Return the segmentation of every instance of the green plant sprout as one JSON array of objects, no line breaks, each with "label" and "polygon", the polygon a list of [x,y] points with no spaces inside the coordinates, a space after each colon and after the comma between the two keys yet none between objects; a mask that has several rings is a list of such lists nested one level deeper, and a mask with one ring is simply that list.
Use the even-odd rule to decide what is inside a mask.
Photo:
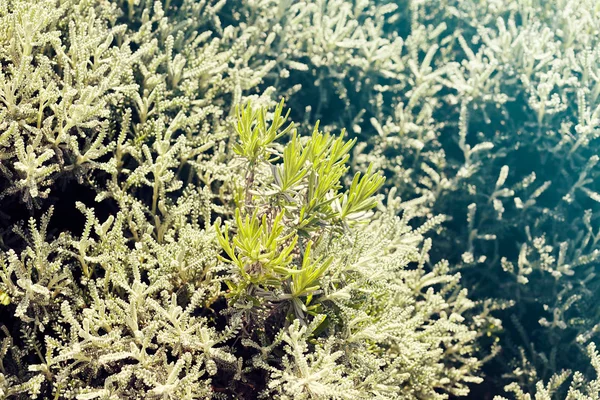
[{"label": "green plant sprout", "polygon": [[[246,202],[235,209],[234,235],[230,237],[230,228],[226,225],[222,230],[220,219],[214,225],[217,239],[228,258],[220,256],[221,260],[236,267],[233,276],[226,281],[233,302],[248,296],[254,304],[261,304],[256,295],[291,303],[290,311],[303,320],[308,307],[320,293],[320,282],[333,260],[320,256],[313,259],[311,252],[315,242],[329,231],[343,232],[343,227],[376,206],[377,200],[374,195],[386,179],[369,168],[366,174],[356,174],[348,190],[343,191],[342,179],[349,169],[347,163],[355,140],[344,140],[345,130],[336,137],[319,131],[317,123],[310,137],[300,137],[292,122],[280,130],[285,124],[290,111],[283,116],[283,100],[275,108],[271,124],[267,123],[267,111],[263,108],[256,110],[249,104],[238,110],[237,132],[238,140],[234,147],[236,154],[245,161],[251,170],[245,182]],[[254,175],[261,167],[271,173],[267,179],[255,182]],[[290,135],[281,153],[277,153],[275,140]],[[276,202],[266,200],[274,197]]]}]

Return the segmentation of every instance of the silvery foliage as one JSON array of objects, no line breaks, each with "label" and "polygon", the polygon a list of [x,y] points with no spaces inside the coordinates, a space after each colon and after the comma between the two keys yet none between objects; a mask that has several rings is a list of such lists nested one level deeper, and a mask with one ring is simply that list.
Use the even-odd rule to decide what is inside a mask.
[{"label": "silvery foliage", "polygon": [[[591,360],[591,363],[595,371],[596,379],[586,382],[585,378],[581,372],[575,372],[573,376],[567,392],[564,398],[567,400],[594,400],[599,398],[600,386],[600,356],[594,343],[590,343],[587,347],[587,353]],[[550,400],[555,399],[561,388],[571,375],[570,371],[563,371],[552,376],[546,384],[539,380],[535,386],[535,393],[533,398],[537,400]],[[520,400],[531,400],[532,396],[524,391],[516,382],[507,386],[505,389],[514,395],[513,398]],[[493,400],[508,400],[504,397],[496,396]]]},{"label": "silvery foliage", "polygon": [[[125,32],[126,26],[120,25],[109,26],[96,15],[111,11],[103,7],[92,8],[84,6],[76,7],[67,3],[59,4],[55,1],[29,2],[6,2],[0,5],[0,34],[2,71],[0,75],[0,127],[2,134],[0,141],[0,178],[3,182],[0,197],[17,196],[32,208],[50,195],[52,185],[62,175],[68,174],[81,180],[91,170],[110,170],[112,166],[103,159],[115,146],[110,143],[108,121],[112,107],[136,90],[131,70],[136,58],[128,46],[110,46],[114,39]],[[67,12],[71,18],[64,18]]]},{"label": "silvery foliage", "polygon": [[[430,242],[424,235],[439,225],[440,217],[412,223],[420,208],[391,196],[366,220],[315,248],[315,252],[337,260],[325,282],[327,318],[338,317],[327,331],[304,319],[283,319],[271,334],[260,338],[245,329],[264,316],[239,311],[225,302],[229,268],[216,257],[221,251],[213,223],[216,216],[232,221],[237,195],[246,185],[241,165],[234,161],[236,104],[268,107],[282,94],[301,104],[299,87],[291,81],[291,70],[306,73],[302,83],[335,88],[332,94],[349,103],[343,81],[344,65],[351,65],[356,76],[347,78],[359,89],[369,74],[387,70],[386,49],[399,54],[401,39],[383,40],[383,21],[397,9],[393,6],[378,8],[364,1],[351,8],[340,2],[314,2],[306,9],[291,3],[198,1],[92,0],[11,0],[0,3],[0,178],[2,183],[1,206],[18,212],[3,216],[0,250],[0,310],[3,320],[0,348],[0,398],[143,399],[249,398],[256,396],[286,398],[440,398],[468,393],[467,384],[478,382],[483,359],[475,357],[476,339],[487,334],[479,328],[490,323],[490,305],[471,313],[475,306],[446,262],[429,263]],[[93,191],[96,197],[65,205],[60,199],[65,184]],[[344,38],[364,25],[365,41],[374,43],[368,54]],[[325,35],[309,36],[302,17],[320,23]],[[330,100],[324,89],[314,111],[298,109],[312,119]],[[334,15],[350,18],[347,25],[334,23]],[[358,130],[361,111],[350,126]],[[352,23],[354,13],[366,16]],[[336,122],[346,124],[350,113]],[[66,207],[69,219],[57,210]],[[284,24],[297,31],[283,32]],[[301,49],[308,48],[310,63]]]},{"label": "silvery foliage", "polygon": [[435,238],[434,258],[450,258],[453,271],[461,270],[475,298],[491,300],[494,308],[503,309],[501,324],[485,325],[492,338],[505,329],[506,348],[498,362],[524,386],[533,390],[538,379],[546,379],[563,368],[579,368],[585,364],[587,343],[598,339],[598,264],[600,257],[598,136],[599,93],[597,51],[598,4],[587,0],[535,1],[459,1],[425,2],[323,1],[275,2],[255,0],[247,10],[268,9],[272,12],[240,12],[241,16],[261,25],[265,41],[260,51],[278,58],[277,68],[265,78],[285,87],[293,107],[305,110],[306,123],[321,117],[326,126],[345,126],[365,143],[357,145],[353,162],[358,171],[370,164],[387,171],[389,186],[398,188],[398,192],[425,220],[441,213],[449,218]]}]

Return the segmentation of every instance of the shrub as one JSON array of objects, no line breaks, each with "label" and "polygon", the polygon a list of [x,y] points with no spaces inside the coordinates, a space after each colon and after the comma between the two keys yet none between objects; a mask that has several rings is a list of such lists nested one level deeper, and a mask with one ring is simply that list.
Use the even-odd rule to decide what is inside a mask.
[{"label": "shrub", "polygon": [[524,399],[597,399],[598,267],[600,257],[598,131],[597,25],[600,10],[592,0],[531,1],[292,1],[6,0],[0,8],[0,398],[109,399],[134,398],[425,399],[501,395]]}]

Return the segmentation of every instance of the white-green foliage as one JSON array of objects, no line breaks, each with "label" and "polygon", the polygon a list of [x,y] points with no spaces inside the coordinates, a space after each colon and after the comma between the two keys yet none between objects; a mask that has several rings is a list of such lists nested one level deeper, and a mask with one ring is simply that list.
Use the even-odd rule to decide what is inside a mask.
[{"label": "white-green foliage", "polygon": [[[568,360],[565,353],[584,350],[583,344],[597,337],[597,268],[600,255],[598,177],[597,84],[593,53],[598,12],[593,2],[566,1],[555,4],[532,1],[511,7],[490,2],[475,7],[465,2],[448,2],[452,19],[440,12],[450,27],[463,29],[447,30],[448,39],[437,39],[438,43],[447,43],[447,52],[455,52],[454,59],[439,49],[431,61],[442,73],[431,82],[450,90],[445,99],[437,94],[433,101],[421,96],[421,101],[436,105],[443,126],[433,130],[437,137],[429,144],[419,139],[423,146],[413,164],[421,169],[401,173],[399,178],[404,179],[407,173],[421,187],[413,193],[429,198],[434,211],[450,214],[454,218],[464,218],[461,229],[444,233],[461,251],[462,268],[475,276],[474,284],[483,276],[493,276],[494,282],[506,282],[508,275],[512,275],[512,283],[503,284],[496,296],[518,300],[514,324],[523,324],[521,319],[540,306],[546,311],[540,318],[535,335],[546,339],[530,344],[535,340],[519,327],[514,330],[537,371],[538,377],[544,377],[563,368],[576,368],[581,357]],[[458,155],[450,150],[456,145],[442,135],[452,132],[460,150]],[[398,132],[397,122],[382,127],[386,134]],[[416,10],[420,18],[430,18],[429,8]],[[578,335],[578,343],[566,341],[566,335]],[[397,140],[409,147],[415,137]],[[457,212],[457,204],[462,204],[466,213]],[[489,286],[476,283],[486,292]],[[454,128],[448,115],[455,116]]]},{"label": "white-green foliage", "polygon": [[[289,101],[293,107],[314,106],[314,97],[303,98],[303,90],[317,87],[319,102],[315,116],[324,118],[326,126],[347,126],[367,143],[358,145],[352,163],[358,171],[370,165],[387,171],[389,187],[394,187],[425,220],[441,212],[449,217],[434,247],[435,258],[450,258],[452,270],[462,270],[475,298],[496,297],[495,307],[504,307],[517,301],[513,318],[506,318],[498,328],[509,328],[510,340],[523,348],[528,367],[517,371],[520,382],[534,386],[538,378],[546,378],[563,368],[577,368],[584,358],[585,343],[598,338],[598,263],[600,259],[598,136],[599,91],[596,50],[599,11],[596,2],[568,0],[558,2],[530,1],[357,2],[333,1],[318,2],[302,1],[290,6],[290,13],[280,13],[272,17],[278,24],[266,43],[276,43],[281,65],[289,65],[289,80],[297,84]],[[533,325],[522,318],[539,313]],[[278,29],[290,39],[278,43]],[[541,341],[524,333],[532,328]],[[506,349],[519,357],[515,345]],[[330,103],[332,113],[321,112]]]},{"label": "white-green foliage", "polygon": [[381,91],[383,82],[395,76],[401,63],[400,57],[403,47],[403,41],[393,28],[386,33],[386,28],[399,18],[399,6],[393,3],[383,4],[368,0],[352,2],[341,0],[315,1],[293,1],[259,0],[243,4],[236,16],[252,29],[257,27],[260,37],[258,52],[263,56],[276,61],[273,69],[266,77],[268,82],[274,85],[304,119],[313,122],[324,117],[327,126],[346,126],[354,132],[359,134],[364,113],[377,106],[378,100],[372,95]]},{"label": "white-green foliage", "polygon": [[[272,88],[253,100],[255,107],[235,116],[230,105],[246,103],[245,93],[255,88],[276,63],[252,44],[262,32],[247,26],[222,26],[218,14],[225,4],[185,1],[166,14],[161,3],[60,2],[34,3],[13,1],[2,9],[4,34],[2,53],[10,73],[4,73],[3,144],[3,173],[9,185],[3,201],[14,206],[12,195],[19,193],[22,201],[42,208],[51,192],[60,197],[59,177],[73,178],[97,191],[95,206],[75,205],[86,221],[82,230],[53,232],[52,210],[7,234],[0,256],[0,291],[4,311],[12,311],[8,325],[4,326],[0,368],[0,396],[10,398],[21,396],[82,399],[243,397],[257,395],[323,398],[326,394],[303,384],[281,387],[277,383],[305,368],[304,356],[334,365],[339,374],[314,383],[349,388],[346,397],[446,397],[448,393],[465,393],[467,382],[475,381],[480,362],[472,357],[476,333],[464,323],[462,313],[473,306],[442,263],[428,276],[423,268],[422,233],[406,226],[411,214],[405,212],[402,239],[388,246],[390,261],[380,260],[381,268],[363,271],[365,240],[373,241],[380,229],[368,222],[382,178],[370,169],[342,188],[352,142],[315,130],[309,144],[295,132],[272,169],[265,164],[282,148],[273,141],[287,131],[269,136],[280,127],[276,117],[259,108],[271,102]],[[249,254],[241,256],[237,272],[219,263],[220,246],[211,223],[215,214],[227,220],[234,214],[233,208],[257,206],[248,227],[268,224],[263,214],[273,198],[284,210],[274,231],[275,237],[292,228],[300,237],[293,253],[268,263],[274,252],[257,254],[273,274],[244,273]],[[31,38],[39,53],[37,62],[24,58],[23,34],[18,29],[38,29],[51,39]],[[282,319],[269,320],[268,313],[279,304],[291,307]],[[30,20],[44,8],[51,10],[45,22],[37,26]],[[418,271],[402,275],[410,261],[422,260]],[[270,321],[276,332],[248,333]],[[267,139],[249,148],[253,130]],[[117,208],[101,220],[95,209]],[[232,140],[236,116],[241,147]],[[379,303],[364,295],[370,290],[380,293]],[[257,354],[247,359],[240,340]],[[232,157],[236,153],[251,161],[246,165]],[[296,346],[294,359],[283,355]],[[229,298],[229,310],[218,303]],[[274,241],[276,252],[285,239]],[[425,289],[438,284],[447,289]],[[43,99],[44,90],[54,91]],[[395,296],[400,287],[406,294]]]},{"label": "white-green foliage", "polygon": [[39,199],[47,198],[55,181],[60,175],[74,176],[81,180],[92,170],[110,170],[111,166],[102,159],[116,146],[109,138],[108,125],[112,107],[136,90],[131,71],[135,56],[126,44],[119,45],[113,42],[126,31],[125,25],[115,25],[101,15],[114,13],[109,4],[84,2],[50,0],[46,1],[20,1],[6,0],[0,6],[0,61],[2,68],[0,75],[0,131],[0,150],[2,189],[0,197],[17,195],[30,206],[40,203]]},{"label": "white-green foliage", "polygon": [[[590,359],[596,375],[596,379],[586,383],[584,376],[579,371],[572,374],[571,382],[564,400],[596,400],[600,398],[600,359],[600,355],[597,351],[594,343],[590,343],[587,347],[587,353]],[[534,396],[535,400],[550,400],[554,399],[559,389],[570,377],[570,371],[564,371],[551,377],[546,385],[541,381],[536,384],[536,390]],[[504,388],[509,392],[513,393],[516,400],[531,400],[532,398],[530,394],[524,392],[517,383],[513,383]],[[494,400],[507,400],[504,397],[496,396]]]},{"label": "white-green foliage", "polygon": [[[582,367],[586,349],[598,374],[598,263],[600,257],[598,132],[600,84],[597,63],[599,8],[593,0],[444,1],[304,0],[300,1],[148,0],[9,0],[0,2],[0,248],[0,398],[109,399],[135,398],[428,399],[467,395],[470,385],[482,381],[482,366],[506,338],[498,362],[516,397],[587,399],[598,398],[598,381]],[[287,124],[281,97],[286,98],[301,125]],[[65,185],[75,185],[73,198],[61,198]],[[560,384],[569,378],[564,369],[576,369],[569,388]],[[387,198],[375,195],[382,184],[385,172]],[[96,193],[95,200],[79,194],[80,189]],[[522,317],[540,312],[534,324]]]},{"label": "white-green foliage", "polygon": [[[22,321],[23,346],[7,346],[8,353],[17,361],[20,357],[34,355],[38,359],[26,366],[31,385],[45,383],[56,398],[90,399],[95,398],[205,398],[210,392],[210,377],[217,372],[216,362],[236,366],[236,357],[229,353],[222,343],[235,336],[240,324],[234,321],[217,331],[209,318],[198,315],[198,311],[210,306],[220,294],[214,235],[206,232],[196,223],[181,224],[166,231],[164,243],[158,243],[152,236],[153,227],[144,221],[140,208],[99,221],[92,210],[79,205],[86,218],[85,229],[79,238],[65,234],[48,243],[44,238],[51,215],[47,213],[38,229],[33,219],[30,224],[30,233],[26,235],[28,246],[19,257],[13,250],[1,255],[2,271],[0,275],[3,290],[17,305],[15,316]],[[20,392],[30,384],[14,386],[16,377],[9,374],[5,395]]]},{"label": "white-green foliage", "polygon": [[[223,4],[204,4],[188,1],[168,20],[159,1],[153,4],[53,1],[43,3],[13,1],[0,5],[2,18],[3,106],[1,110],[3,162],[6,196],[20,191],[28,206],[47,196],[59,176],[84,178],[79,181],[96,186],[99,201],[114,200],[120,210],[101,222],[91,208],[78,204],[87,221],[82,233],[63,232],[46,239],[50,210],[38,227],[32,218],[28,229],[14,230],[24,237],[20,247],[2,249],[1,293],[3,305],[14,304],[14,323],[3,342],[0,397],[29,393],[58,398],[203,398],[213,392],[209,382],[219,363],[227,370],[235,370],[237,359],[222,344],[236,335],[240,323],[233,321],[216,329],[211,305],[221,296],[214,235],[207,233],[212,212],[227,214],[227,187],[217,182],[231,181],[236,175],[224,168],[231,126],[225,101],[242,101],[242,91],[254,88],[272,64],[266,61],[263,68],[250,68],[249,33],[236,28],[216,33],[206,30]],[[124,17],[120,11],[129,7],[130,14]],[[200,19],[184,18],[200,14]]]}]

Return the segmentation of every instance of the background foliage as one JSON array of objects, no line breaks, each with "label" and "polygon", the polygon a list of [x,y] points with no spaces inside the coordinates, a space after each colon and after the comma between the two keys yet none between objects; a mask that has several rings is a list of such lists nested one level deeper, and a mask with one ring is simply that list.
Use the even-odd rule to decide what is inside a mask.
[{"label": "background foliage", "polygon": [[424,399],[470,396],[474,398],[599,399],[600,362],[596,348],[600,331],[598,263],[600,259],[599,77],[597,56],[600,7],[592,0],[381,1],[169,0],[6,0],[0,8],[0,398],[107,399],[137,398]]}]

